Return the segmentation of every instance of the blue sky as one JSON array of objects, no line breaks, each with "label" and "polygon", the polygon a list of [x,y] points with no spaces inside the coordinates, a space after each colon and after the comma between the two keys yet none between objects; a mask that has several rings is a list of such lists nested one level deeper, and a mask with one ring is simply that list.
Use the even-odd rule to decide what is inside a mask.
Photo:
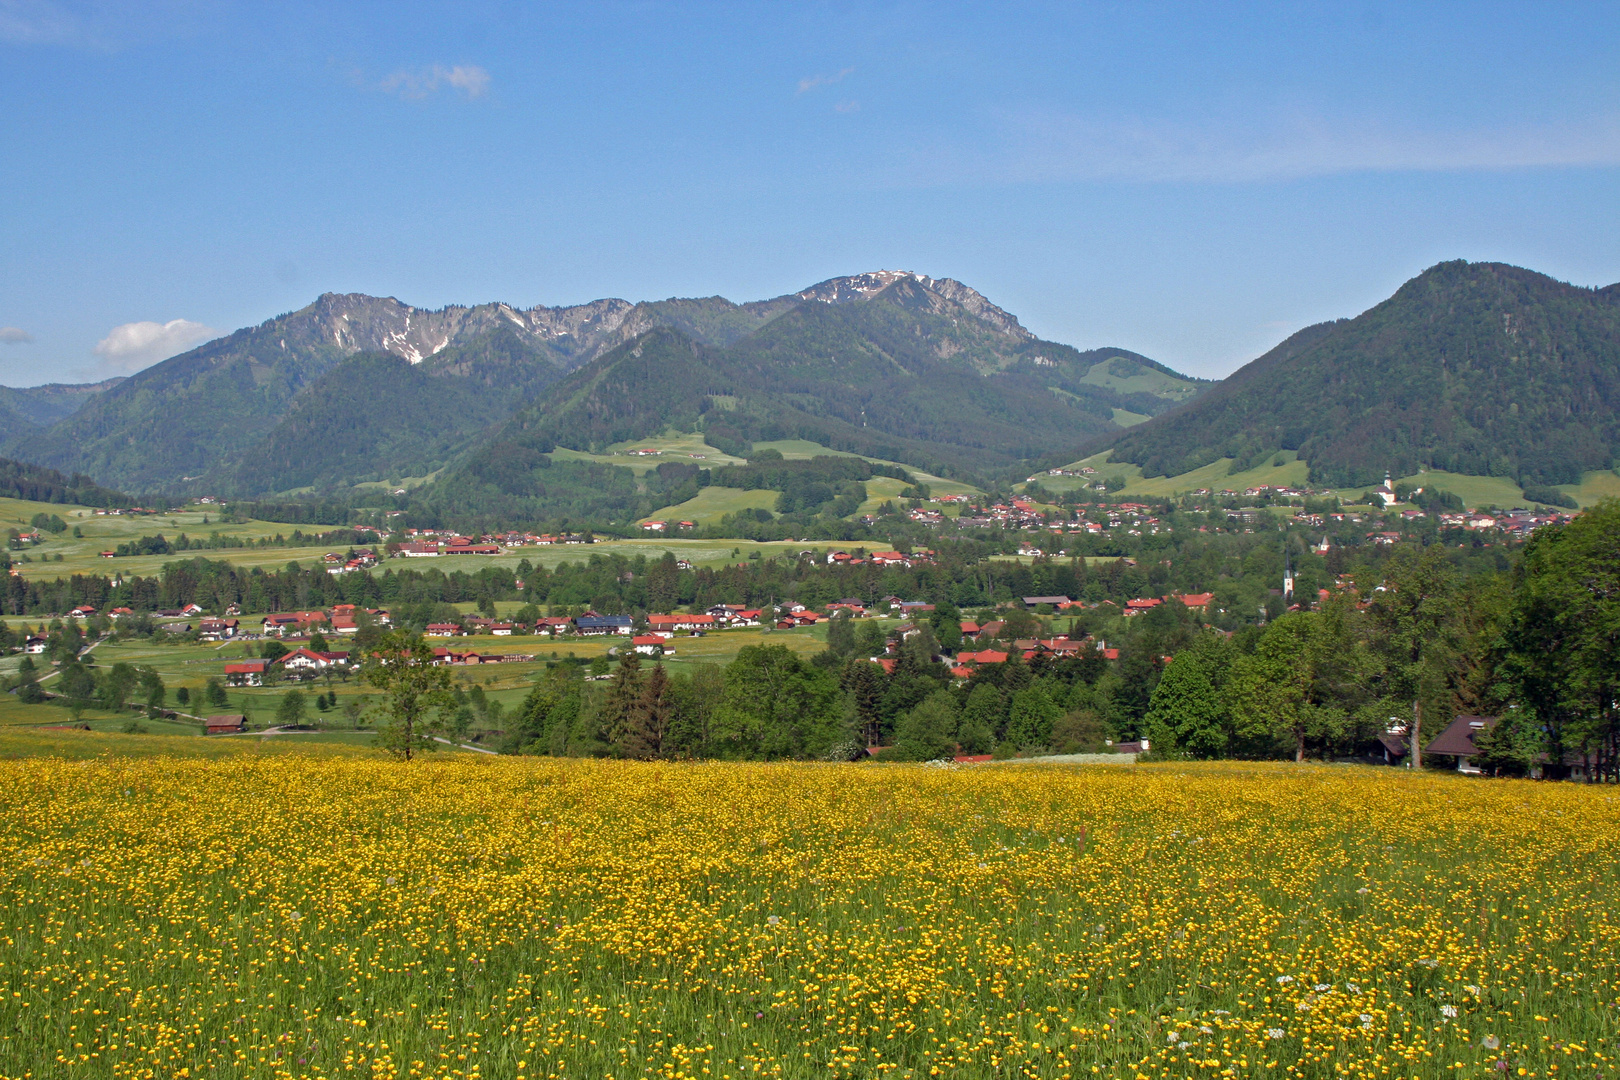
[{"label": "blue sky", "polygon": [[0,3],[0,383],[16,386],[129,372],[206,337],[300,307],[325,290],[393,295],[422,307],[501,300],[518,305],[720,294],[739,301],[782,294],[838,274],[885,268],[960,278],[1055,341],[1132,348],[1194,375],[1223,376],[1302,325],[1367,309],[1424,267],[1447,258],[1512,261],[1585,286],[1620,281],[1620,7],[1610,4],[658,4]]}]

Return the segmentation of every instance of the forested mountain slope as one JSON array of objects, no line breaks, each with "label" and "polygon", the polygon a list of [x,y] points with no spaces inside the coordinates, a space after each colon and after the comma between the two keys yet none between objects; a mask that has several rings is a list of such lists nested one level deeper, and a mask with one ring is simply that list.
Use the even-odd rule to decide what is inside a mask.
[{"label": "forested mountain slope", "polygon": [[[1089,436],[1115,429],[1114,414],[1124,400],[1163,410],[1202,387],[1136,355],[1105,349],[1091,355],[1036,338],[977,294],[958,300],[910,275],[862,276],[866,290],[851,300],[852,288],[828,289],[829,299],[804,301],[725,348],[696,341],[674,329],[660,328],[629,341],[568,376],[503,426],[489,443],[472,453],[427,495],[459,504],[478,492],[480,498],[528,497],[553,486],[561,473],[534,473],[536,460],[558,446],[597,453],[612,444],[652,436],[667,429],[702,430],[711,444],[741,455],[753,441],[798,438],[875,458],[902,461],[940,474],[985,475],[1043,454],[1054,445],[1075,446]],[[1122,389],[1087,379],[1094,369],[1116,369],[1141,384]],[[1053,390],[1062,381],[1074,389]]]},{"label": "forested mountain slope", "polygon": [[[831,279],[794,294],[742,305],[717,297],[633,304],[613,298],[570,307],[520,309],[499,303],[425,311],[388,298],[326,293],[310,306],[202,345],[86,398],[82,408],[42,428],[15,411],[0,449],[55,467],[86,471],[129,489],[247,495],[343,485],[393,475],[419,475],[442,466],[480,431],[534,402],[536,409],[513,420],[522,431],[541,413],[589,443],[608,431],[640,432],[648,423],[690,425],[710,407],[707,400],[743,390],[733,426],[741,440],[773,423],[870,452],[994,467],[1107,432],[1120,414],[1152,415],[1201,392],[1206,386],[1121,349],[1086,353],[1034,338],[1015,318],[961,282],[889,271]],[[725,359],[699,402],[687,386],[603,381],[595,372],[556,389],[567,400],[592,384],[592,407],[566,421],[551,396],[552,383],[658,328]],[[377,363],[379,353],[401,358],[409,368]],[[388,425],[409,422],[415,430],[386,432]]]},{"label": "forested mountain slope", "polygon": [[1439,264],[1405,284],[1393,297],[1355,318],[1307,328],[1236,373],[1195,401],[1091,448],[1113,447],[1114,459],[1139,464],[1147,476],[1177,475],[1228,456],[1238,472],[1279,449],[1294,449],[1309,462],[1313,483],[1353,487],[1427,468],[1511,478],[1521,484],[1575,483],[1584,471],[1612,467],[1620,444],[1620,286],[1586,290],[1513,265],[1456,261]]}]

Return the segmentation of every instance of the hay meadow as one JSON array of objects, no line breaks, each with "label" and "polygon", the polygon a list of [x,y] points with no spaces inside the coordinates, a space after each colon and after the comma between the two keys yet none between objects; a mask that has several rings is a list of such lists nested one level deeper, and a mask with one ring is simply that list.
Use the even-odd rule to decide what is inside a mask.
[{"label": "hay meadow", "polygon": [[0,761],[0,1077],[30,1077],[669,1077],[1612,1076],[1617,999],[1615,842],[1620,808],[1606,789],[1332,766],[934,767],[521,760],[444,756],[406,765],[358,752],[240,753],[208,757],[39,757]]}]

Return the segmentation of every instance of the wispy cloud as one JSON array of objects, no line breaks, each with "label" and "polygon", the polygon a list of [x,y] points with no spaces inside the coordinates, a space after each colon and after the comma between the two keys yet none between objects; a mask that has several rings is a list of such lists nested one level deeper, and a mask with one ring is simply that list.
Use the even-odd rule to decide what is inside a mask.
[{"label": "wispy cloud", "polygon": [[797,93],[802,94],[822,86],[832,85],[840,82],[856,70],[852,67],[847,67],[831,74],[820,74],[800,79],[797,85]]},{"label": "wispy cloud", "polygon": [[1100,120],[1053,112],[1032,110],[989,115],[987,138],[976,143],[928,146],[916,156],[934,177],[953,174],[960,179],[1016,181],[1109,180],[1234,182],[1274,181],[1359,172],[1480,171],[1539,167],[1620,165],[1620,116],[1612,115],[1548,125],[1521,125],[1457,131],[1426,131],[1298,116],[1268,123],[1262,121],[1189,123],[1139,119]]},{"label": "wispy cloud", "polygon": [[859,100],[850,99],[839,101],[834,107],[835,111],[841,113],[851,113],[859,111],[861,107]]},{"label": "wispy cloud", "polygon": [[484,95],[490,87],[491,77],[487,70],[478,65],[459,65],[449,66],[435,64],[426,68],[414,70],[399,70],[376,83],[375,88],[408,100],[422,100],[437,93],[443,88],[448,87],[468,100],[474,100]]},{"label": "wispy cloud", "polygon": [[70,43],[76,41],[83,36],[83,25],[81,20],[48,0],[0,0],[0,41],[25,45]]},{"label": "wispy cloud", "polygon": [[113,0],[80,0],[74,3],[63,3],[58,0],[0,0],[0,43],[28,46],[60,46],[110,52],[136,43],[188,34],[210,17],[210,7],[194,0],[146,0],[138,6]]},{"label": "wispy cloud", "polygon": [[103,365],[113,373],[132,373],[177,354],[192,346],[217,335],[216,331],[200,323],[177,318],[166,323],[150,321],[131,322],[114,327],[94,348],[94,352],[103,359]]},{"label": "wispy cloud", "polygon": [[35,340],[32,335],[23,329],[16,327],[0,327],[0,344],[11,345],[31,343]]}]

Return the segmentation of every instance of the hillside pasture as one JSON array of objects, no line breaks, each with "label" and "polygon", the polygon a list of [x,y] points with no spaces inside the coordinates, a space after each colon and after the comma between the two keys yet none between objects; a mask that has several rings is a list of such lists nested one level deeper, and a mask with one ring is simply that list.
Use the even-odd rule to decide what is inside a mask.
[{"label": "hillside pasture", "polygon": [[[100,558],[100,552],[159,533],[172,541],[182,532],[194,539],[204,539],[213,534],[250,541],[290,535],[298,529],[308,533],[331,531],[336,525],[304,525],[254,520],[239,524],[221,524],[219,507],[192,507],[170,513],[133,516],[96,515],[90,507],[0,498],[0,531],[14,527],[25,532],[36,514],[58,515],[69,527],[57,535],[42,531],[46,543],[10,553],[25,578],[48,579],[83,574],[155,575],[163,563],[198,555],[225,559],[242,566],[280,567],[291,561],[318,559],[331,548],[323,547],[235,548],[161,555]],[[85,534],[79,539],[71,534],[75,525]]]},{"label": "hillside pasture", "polygon": [[695,497],[679,504],[662,508],[642,520],[663,521],[673,524],[685,520],[701,526],[716,522],[725,516],[744,510],[761,509],[774,511],[780,492],[769,489],[745,489],[710,486],[701,489]]}]

